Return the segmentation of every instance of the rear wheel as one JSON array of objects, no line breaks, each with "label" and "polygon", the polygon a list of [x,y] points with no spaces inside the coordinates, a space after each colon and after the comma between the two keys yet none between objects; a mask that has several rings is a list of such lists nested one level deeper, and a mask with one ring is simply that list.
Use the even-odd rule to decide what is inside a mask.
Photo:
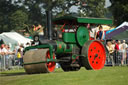
[{"label": "rear wheel", "polygon": [[84,45],[82,49],[82,55],[84,55],[84,57],[82,57],[82,62],[85,68],[88,69],[98,70],[103,68],[105,63],[106,57],[106,52],[104,46],[101,42],[97,40],[92,40],[94,41],[87,41]]}]

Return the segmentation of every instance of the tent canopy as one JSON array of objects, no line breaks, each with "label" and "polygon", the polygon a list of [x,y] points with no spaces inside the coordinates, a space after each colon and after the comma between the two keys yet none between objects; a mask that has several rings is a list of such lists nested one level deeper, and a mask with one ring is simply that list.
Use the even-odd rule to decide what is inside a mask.
[{"label": "tent canopy", "polygon": [[115,30],[110,33],[109,32],[106,36],[106,39],[118,39],[116,40],[124,39],[128,38],[128,26],[125,25],[125,26],[119,28]]},{"label": "tent canopy", "polygon": [[106,34],[107,34],[115,30],[124,26],[128,26],[128,22],[123,22],[122,24],[115,28],[107,31]]},{"label": "tent canopy", "polygon": [[33,40],[26,38],[20,34],[16,32],[5,32],[1,34],[0,35],[0,39],[2,39],[3,40],[5,44],[13,44],[11,45],[23,44],[25,46],[28,41],[29,43]]},{"label": "tent canopy", "polygon": [[19,43],[15,40],[6,36],[2,34],[0,34],[0,40],[4,40],[2,41],[6,44],[12,43],[10,44],[15,44]]}]

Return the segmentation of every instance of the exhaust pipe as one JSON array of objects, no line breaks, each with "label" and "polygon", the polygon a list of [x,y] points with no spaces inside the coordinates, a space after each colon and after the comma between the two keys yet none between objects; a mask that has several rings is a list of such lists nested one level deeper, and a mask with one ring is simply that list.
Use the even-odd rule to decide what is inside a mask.
[{"label": "exhaust pipe", "polygon": [[49,11],[46,11],[47,21],[47,31],[48,33],[47,32],[48,40],[52,40],[52,14],[51,10],[47,10]]}]

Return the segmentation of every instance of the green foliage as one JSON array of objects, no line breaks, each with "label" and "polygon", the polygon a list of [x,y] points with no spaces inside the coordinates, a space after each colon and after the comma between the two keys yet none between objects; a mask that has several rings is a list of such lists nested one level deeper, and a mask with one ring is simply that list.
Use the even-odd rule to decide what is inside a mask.
[{"label": "green foliage", "polygon": [[9,1],[1,0],[0,1],[0,33],[4,31],[10,31],[11,30],[10,27],[9,21],[10,22],[8,18],[10,14],[16,10],[18,8],[16,6],[12,5],[10,0]]},{"label": "green foliage", "polygon": [[[81,16],[84,17],[82,16],[91,17],[105,17],[106,12],[107,14],[107,10],[108,9],[104,8],[105,4],[105,0],[86,0],[85,2],[81,2],[80,5],[79,10],[80,8],[79,12],[80,16]],[[85,0],[81,0],[83,1]]]},{"label": "green foliage", "polygon": [[[44,20],[43,14],[41,12],[41,7],[38,5],[41,5],[41,0],[26,0],[23,2],[23,6],[26,7],[27,7],[28,13],[29,18],[28,16],[29,20],[28,23],[31,25],[35,24],[36,25],[44,23],[43,22],[43,18]],[[21,0],[19,0],[19,1],[20,1]]]},{"label": "green foliage", "polygon": [[[21,29],[25,28],[29,32],[32,25],[36,25],[40,24],[44,26],[46,25],[46,15],[45,11],[48,10],[52,10],[53,14],[53,17],[58,17],[66,15],[75,15],[83,17],[83,16],[92,17],[104,17],[105,12],[106,14],[106,9],[104,7],[104,2],[105,0],[0,0],[0,33],[4,31],[18,30]],[[73,14],[75,13],[70,12],[70,8],[73,6],[77,6],[79,10],[78,13]],[[13,3],[11,2],[13,1]],[[126,7],[125,9],[127,9]],[[81,11],[82,9],[82,13]]]},{"label": "green foliage", "polygon": [[126,0],[111,0],[112,4],[110,8],[111,11],[113,15],[114,19],[114,24],[118,26],[119,25],[125,21],[128,21],[128,1]]},{"label": "green foliage", "polygon": [[17,30],[25,28],[24,24],[27,23],[28,19],[28,15],[24,12],[22,10],[18,10],[16,11],[10,15],[9,19],[10,19],[11,28],[13,28]]}]

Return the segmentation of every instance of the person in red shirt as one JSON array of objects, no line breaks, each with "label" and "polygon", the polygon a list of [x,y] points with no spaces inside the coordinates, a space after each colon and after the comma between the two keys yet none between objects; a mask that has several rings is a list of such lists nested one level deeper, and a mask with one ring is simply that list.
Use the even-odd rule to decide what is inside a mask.
[{"label": "person in red shirt", "polygon": [[119,51],[119,43],[115,43],[115,50],[118,51]]},{"label": "person in red shirt", "polygon": [[115,59],[114,59],[117,66],[119,63],[119,47],[120,41],[117,41],[117,43],[115,43]]}]

